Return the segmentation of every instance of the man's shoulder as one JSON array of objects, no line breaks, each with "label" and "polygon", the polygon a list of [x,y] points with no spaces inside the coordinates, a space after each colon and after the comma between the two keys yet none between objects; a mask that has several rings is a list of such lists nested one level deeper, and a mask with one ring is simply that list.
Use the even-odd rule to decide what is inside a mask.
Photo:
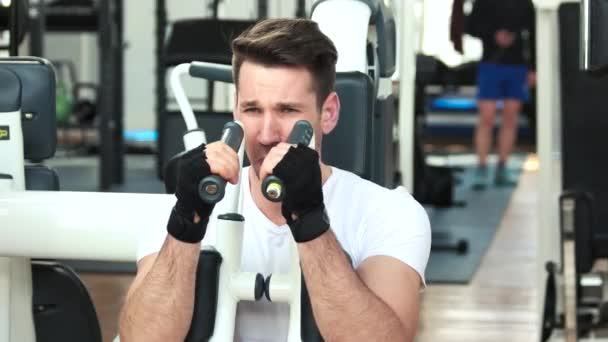
[{"label": "man's shoulder", "polygon": [[332,167],[333,174],[336,176],[333,190],[346,196],[352,201],[361,201],[366,203],[366,207],[372,210],[377,210],[373,208],[382,208],[391,209],[407,207],[419,207],[420,205],[411,195],[407,189],[402,186],[398,186],[392,189],[387,188],[365,179],[351,172],[334,167]]},{"label": "man's shoulder", "polygon": [[368,193],[377,193],[383,195],[387,195],[391,193],[404,194],[410,194],[403,186],[396,186],[393,190],[375,183],[349,171],[343,170],[336,167],[332,167],[332,176],[335,176],[335,186],[342,187],[349,189],[349,191],[364,191]]}]

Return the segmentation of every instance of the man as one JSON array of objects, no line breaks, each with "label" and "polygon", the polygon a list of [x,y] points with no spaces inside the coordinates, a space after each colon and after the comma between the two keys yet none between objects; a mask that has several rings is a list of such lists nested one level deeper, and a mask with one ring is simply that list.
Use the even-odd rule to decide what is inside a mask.
[{"label": "man", "polygon": [[498,138],[498,149],[499,159],[494,179],[496,186],[512,186],[516,183],[510,178],[506,168],[506,163],[516,141],[518,116],[523,104],[528,98],[528,86],[533,84],[535,79],[534,65],[535,23],[535,12],[531,0],[476,0],[467,23],[467,32],[481,39],[483,44],[483,56],[478,69],[478,100],[479,116],[474,141],[478,159],[478,164],[473,185],[474,189],[483,190],[487,185],[487,156],[491,146],[495,118],[498,100],[502,100],[502,122]]},{"label": "man", "polygon": [[[430,249],[430,232],[428,219],[423,208],[403,189],[389,190],[363,180],[352,174],[324,164],[319,159],[322,135],[330,132],[337,124],[340,104],[334,88],[337,53],[333,44],[312,21],[300,19],[275,19],[262,21],[239,36],[232,42],[234,79],[236,87],[234,117],[243,123],[246,140],[246,152],[252,166],[242,171],[244,229],[242,270],[261,273],[265,276],[289,271],[289,239],[296,240],[302,268],[318,328],[326,341],[412,341],[417,327],[420,289],[424,287],[424,272]],[[217,213],[222,214],[221,203],[215,208],[200,201],[196,193],[196,183],[211,172],[237,184],[239,167],[236,153],[220,141],[189,151],[181,162],[176,193],[177,201],[166,227],[140,245],[138,273],[128,293],[119,324],[122,341],[183,341],[191,324],[196,266],[201,244],[214,244]],[[235,335],[236,341],[286,341],[289,307],[264,300],[239,303]],[[285,143],[294,123],[302,119],[311,122],[315,131],[317,152],[302,145],[296,147]],[[286,185],[286,194],[282,203],[268,202],[261,193],[261,180],[270,173],[278,176]],[[344,250],[352,257],[352,265],[347,261]],[[329,221],[323,218],[326,210]]]}]

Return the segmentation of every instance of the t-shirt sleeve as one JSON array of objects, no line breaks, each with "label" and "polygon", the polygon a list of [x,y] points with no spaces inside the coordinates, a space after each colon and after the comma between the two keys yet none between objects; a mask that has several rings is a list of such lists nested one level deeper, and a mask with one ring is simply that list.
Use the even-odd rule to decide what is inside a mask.
[{"label": "t-shirt sleeve", "polygon": [[358,238],[358,252],[355,261],[355,268],[367,258],[380,255],[393,257],[403,262],[412,268],[420,275],[423,289],[426,285],[425,278],[425,270],[429,257],[431,245],[431,231],[428,216],[424,208],[403,188],[398,188],[387,192],[376,200],[374,205],[370,206],[366,216],[359,227]]}]

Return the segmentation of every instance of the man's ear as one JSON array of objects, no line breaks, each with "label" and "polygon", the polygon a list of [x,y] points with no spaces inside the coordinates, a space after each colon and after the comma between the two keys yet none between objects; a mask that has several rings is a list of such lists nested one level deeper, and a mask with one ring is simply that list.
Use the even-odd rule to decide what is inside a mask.
[{"label": "man's ear", "polygon": [[324,135],[329,134],[336,126],[338,122],[340,113],[340,103],[339,98],[336,92],[331,92],[327,97],[324,102],[322,106],[321,113],[321,128]]}]

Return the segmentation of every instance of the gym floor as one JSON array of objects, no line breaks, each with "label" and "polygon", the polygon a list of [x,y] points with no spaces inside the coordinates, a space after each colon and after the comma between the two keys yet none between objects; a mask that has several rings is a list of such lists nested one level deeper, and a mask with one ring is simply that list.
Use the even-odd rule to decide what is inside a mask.
[{"label": "gym floor", "polygon": [[[438,341],[496,341],[536,341],[535,330],[538,325],[535,307],[536,299],[536,281],[537,209],[538,161],[532,156],[527,160],[517,188],[513,194],[511,201],[496,235],[481,265],[473,279],[468,285],[431,285],[424,291],[417,342]],[[81,273],[81,278],[90,292],[100,320],[104,341],[112,341],[117,332],[117,318],[126,293],[133,277],[129,275]]]}]

